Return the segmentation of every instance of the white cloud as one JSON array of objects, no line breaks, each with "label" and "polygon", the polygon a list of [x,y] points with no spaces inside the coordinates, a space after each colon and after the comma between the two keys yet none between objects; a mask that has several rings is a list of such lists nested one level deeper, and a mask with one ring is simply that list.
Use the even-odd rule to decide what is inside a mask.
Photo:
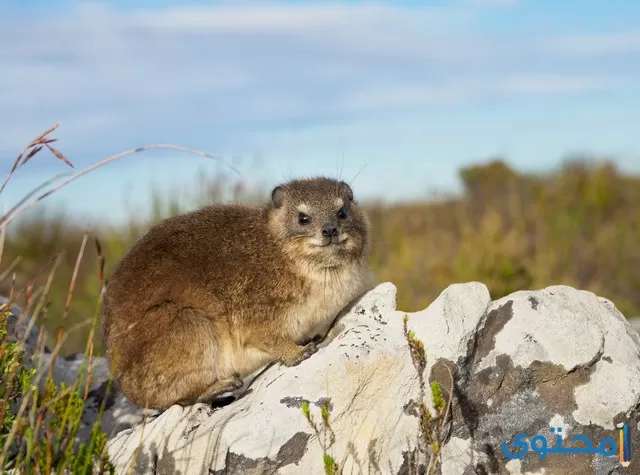
[{"label": "white cloud", "polygon": [[469,0],[470,4],[485,6],[512,6],[520,4],[522,0]]},{"label": "white cloud", "polygon": [[640,31],[631,31],[627,32],[623,32],[604,34],[582,35],[568,35],[563,37],[550,39],[545,42],[547,47],[551,50],[573,55],[602,55],[613,54],[636,53],[640,52]]},{"label": "white cloud", "polygon": [[388,21],[390,15],[403,15],[403,11],[389,6],[373,5],[360,5],[352,6],[337,4],[280,5],[276,4],[232,5],[227,4],[214,7],[173,7],[151,12],[147,11],[137,12],[130,17],[133,23],[143,27],[157,29],[189,31],[207,31],[250,32],[305,33],[311,30],[325,30],[329,28],[350,26],[355,27]]},{"label": "white cloud", "polygon": [[399,87],[395,89],[383,88],[358,91],[353,94],[344,105],[353,110],[361,110],[371,106],[380,109],[396,107],[401,105],[408,106],[454,104],[459,104],[481,98],[488,98],[509,95],[565,95],[606,90],[616,86],[620,83],[617,79],[603,76],[559,75],[515,75],[492,79],[477,77],[471,77],[465,80],[449,80],[443,83],[426,86],[415,85]]},{"label": "white cloud", "polygon": [[234,128],[248,135],[255,127],[282,122],[302,123],[444,104],[458,104],[479,99],[583,93],[616,87],[616,70],[608,70],[606,76],[592,63],[584,62],[585,52],[634,50],[640,43],[640,33],[605,37],[515,38],[509,41],[477,32],[477,9],[461,3],[450,6],[387,6],[379,4],[225,4],[126,11],[100,4],[79,4],[68,11],[42,17],[0,17],[0,148],[16,148],[54,121],[62,121],[68,142],[85,151],[107,135],[127,144],[155,137],[154,130],[176,137],[207,135],[222,143]]},{"label": "white cloud", "polygon": [[577,75],[573,76],[549,75],[531,75],[529,76],[516,76],[508,78],[500,82],[499,87],[502,91],[514,94],[573,94],[587,92],[595,92],[614,88],[622,82],[616,78],[601,76],[581,76]]}]

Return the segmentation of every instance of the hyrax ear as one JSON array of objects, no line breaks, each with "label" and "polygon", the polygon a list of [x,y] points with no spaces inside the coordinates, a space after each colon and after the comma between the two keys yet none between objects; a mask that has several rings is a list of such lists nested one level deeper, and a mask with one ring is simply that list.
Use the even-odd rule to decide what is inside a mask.
[{"label": "hyrax ear", "polygon": [[271,194],[271,197],[272,203],[275,208],[280,208],[282,205],[284,201],[285,193],[285,189],[283,185],[279,185],[274,188]]},{"label": "hyrax ear", "polygon": [[349,201],[353,201],[354,198],[352,189],[351,188],[346,182],[340,180],[339,185],[339,190],[341,195],[346,197]]}]

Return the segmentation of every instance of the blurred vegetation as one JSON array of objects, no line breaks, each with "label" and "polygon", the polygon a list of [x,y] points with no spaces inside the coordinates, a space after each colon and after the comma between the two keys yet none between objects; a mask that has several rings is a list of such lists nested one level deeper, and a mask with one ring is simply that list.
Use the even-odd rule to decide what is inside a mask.
[{"label": "blurred vegetation", "polygon": [[[499,160],[462,169],[459,174],[465,188],[461,196],[402,204],[364,203],[372,221],[374,241],[371,263],[379,281],[392,281],[398,288],[398,308],[404,311],[414,311],[425,307],[452,283],[476,280],[486,284],[495,299],[517,290],[541,288],[552,284],[564,284],[592,291],[613,301],[627,317],[640,314],[640,177],[623,175],[611,162],[569,161],[553,172],[545,175],[520,174]],[[61,211],[52,212],[41,206],[10,225],[3,254],[3,270],[16,259],[16,287],[45,266],[59,251],[64,253],[49,295],[50,303],[44,324],[53,335],[61,317],[78,252],[86,229],[83,224],[70,219]],[[127,226],[116,228],[99,227],[87,231],[98,236],[103,245],[107,273],[133,242],[153,224],[168,216],[197,207],[205,203],[222,201],[255,202],[267,196],[268,189],[252,187],[222,175],[214,180],[201,179],[190,198],[164,192],[155,194],[153,210],[146,220],[130,220]],[[91,320],[99,290],[99,280],[95,250],[88,246],[80,266],[66,327]],[[89,326],[88,322],[67,337],[62,353],[79,352],[85,347]],[[9,292],[8,279],[0,293]]]}]

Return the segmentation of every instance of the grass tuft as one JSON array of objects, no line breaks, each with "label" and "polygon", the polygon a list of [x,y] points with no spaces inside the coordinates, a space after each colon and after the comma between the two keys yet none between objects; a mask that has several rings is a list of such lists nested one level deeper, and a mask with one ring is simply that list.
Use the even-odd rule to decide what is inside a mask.
[{"label": "grass tuft", "polygon": [[320,408],[321,418],[321,424],[316,423],[314,417],[311,413],[308,400],[303,401],[301,408],[304,416],[314,431],[323,452],[323,464],[326,475],[336,475],[340,473],[338,464],[331,453],[331,449],[335,442],[336,437],[330,422],[330,400],[326,398]]},{"label": "grass tuft", "polygon": [[[429,386],[431,400],[433,404],[433,413],[428,407],[426,387],[424,373],[427,363],[427,357],[424,345],[416,336],[414,332],[408,329],[408,315],[405,314],[403,321],[403,330],[408,346],[412,362],[418,376],[419,396],[418,401],[411,401],[410,405],[417,414],[419,421],[418,451],[425,457],[422,461],[418,456],[412,461],[415,473],[424,473],[428,475],[434,475],[440,472],[440,449],[444,441],[445,435],[444,426],[447,421],[449,404],[445,401],[439,383],[435,381],[431,382]],[[451,374],[451,385],[453,388],[453,378]],[[422,472],[422,467],[426,467],[426,472]]]},{"label": "grass tuft", "polygon": [[[111,156],[73,175],[63,182],[53,185],[60,177],[49,180],[28,193],[0,217],[0,260],[8,255],[12,261],[6,270],[0,269],[0,293],[9,297],[0,307],[0,468],[14,473],[99,474],[115,472],[106,452],[107,434],[102,431],[102,418],[112,381],[107,381],[107,390],[88,438],[80,441],[79,432],[91,385],[93,357],[97,354],[95,337],[105,273],[105,257],[100,239],[96,236],[94,253],[89,255],[87,243],[92,230],[85,229],[61,246],[60,236],[69,236],[70,222],[61,214],[53,217],[40,213],[18,225],[12,232],[7,230],[7,225],[63,187],[87,173],[120,158],[148,150],[161,148],[179,150],[208,158],[214,157],[199,151],[171,145],[149,145]],[[73,333],[77,328],[84,346],[82,366],[72,384],[54,381],[56,359]],[[56,141],[50,134],[58,128],[56,124],[28,144],[17,157],[0,188],[0,194],[16,172],[46,148],[56,158],[72,168],[73,164],[51,144]],[[12,308],[14,301],[22,305],[21,315],[14,315]],[[35,345],[32,337],[32,330],[37,323],[40,328]],[[52,352],[45,351],[46,343],[55,343]],[[91,261],[98,262],[97,269],[86,263]],[[68,264],[72,264],[71,273],[66,273]],[[79,319],[77,309],[82,308]],[[30,315],[28,323],[23,322]]]}]

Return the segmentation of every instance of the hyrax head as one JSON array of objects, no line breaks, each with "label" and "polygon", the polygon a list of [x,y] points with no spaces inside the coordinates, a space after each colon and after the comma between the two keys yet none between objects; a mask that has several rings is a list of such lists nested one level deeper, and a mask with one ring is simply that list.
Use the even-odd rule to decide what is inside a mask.
[{"label": "hyrax head", "polygon": [[311,178],[290,181],[274,188],[271,195],[271,210],[270,225],[277,237],[283,241],[288,252],[297,258],[305,258],[322,267],[337,267],[366,259],[369,245],[369,222],[364,212],[359,208],[354,200],[352,189],[347,183],[327,178]]}]

